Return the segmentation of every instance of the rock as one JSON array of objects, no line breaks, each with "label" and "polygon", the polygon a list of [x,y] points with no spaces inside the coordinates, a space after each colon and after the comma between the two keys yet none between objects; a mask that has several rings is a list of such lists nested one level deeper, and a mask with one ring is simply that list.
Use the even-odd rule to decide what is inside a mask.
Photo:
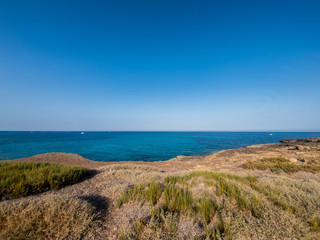
[{"label": "rock", "polygon": [[281,143],[307,143],[311,142],[315,143],[320,142],[320,138],[307,138],[305,139],[290,139],[280,140]]},{"label": "rock", "polygon": [[307,150],[311,150],[311,147],[307,146],[299,146],[298,149],[299,150],[303,151]]},{"label": "rock", "polygon": [[288,147],[288,150],[299,150],[299,147],[297,146],[291,146],[293,147]]},{"label": "rock", "polygon": [[295,163],[299,161],[297,159],[293,157],[289,157],[288,160],[293,163]]}]

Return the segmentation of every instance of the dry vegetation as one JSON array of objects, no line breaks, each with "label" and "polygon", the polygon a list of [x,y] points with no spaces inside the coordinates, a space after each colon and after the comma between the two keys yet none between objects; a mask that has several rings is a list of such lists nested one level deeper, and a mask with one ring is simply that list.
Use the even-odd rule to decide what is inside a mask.
[{"label": "dry vegetation", "polygon": [[50,196],[48,197],[38,198],[32,200],[26,199],[20,199],[13,202],[5,201],[0,203],[0,239],[14,240],[23,239],[80,239],[85,235],[90,235],[93,230],[97,225],[98,221],[98,215],[95,208],[85,201],[77,198]]},{"label": "dry vegetation", "polygon": [[[265,176],[260,178],[248,177],[240,177],[236,175],[211,172],[192,172],[192,173],[180,176],[168,176],[162,181],[157,182],[141,183],[126,189],[116,201],[116,205],[121,208],[126,206],[128,202],[132,201],[150,205],[150,212],[147,217],[139,219],[128,228],[120,233],[119,239],[232,239],[316,239],[320,237],[319,233],[320,201],[320,183],[311,180],[307,181],[294,180],[283,177],[273,177]],[[194,235],[186,236],[179,231],[180,219],[188,219],[199,231],[195,231]]]},{"label": "dry vegetation", "polygon": [[83,167],[65,166],[60,164],[46,163],[36,163],[28,162],[16,163],[12,162],[10,163],[0,163],[0,200],[21,197],[54,189],[56,190],[67,185],[76,183],[88,175],[88,170]]},{"label": "dry vegetation", "polygon": [[310,164],[294,163],[290,162],[288,159],[281,157],[274,157],[272,158],[264,158],[260,160],[254,161],[246,161],[243,165],[244,168],[249,169],[267,170],[271,170],[272,172],[279,173],[284,172],[290,174],[301,171],[310,172],[314,173],[320,171],[320,166],[319,164],[315,164],[309,163]]},{"label": "dry vegetation", "polygon": [[[168,174],[158,168],[129,164],[119,164],[105,167],[99,169],[101,179],[106,179],[98,187],[108,189],[107,193],[110,198],[114,200],[115,209],[111,209],[112,214],[105,219],[100,218],[98,210],[82,198],[61,196],[43,196],[4,201],[0,203],[0,239],[96,239],[96,230],[105,223],[110,226],[106,231],[104,236],[97,239],[320,239],[320,184],[312,180],[299,180],[281,176],[264,175],[259,177],[243,177],[233,174],[209,171],[195,171],[187,172],[177,175]],[[117,229],[115,234],[111,233],[112,229]]]},{"label": "dry vegetation", "polygon": [[[222,152],[219,160],[210,158],[199,164],[199,159],[195,160],[197,165],[188,158],[184,161],[163,162],[147,166],[141,163],[137,164],[123,163],[92,167],[93,163],[83,162],[95,170],[95,176],[53,192],[49,192],[18,199],[11,199],[0,202],[0,239],[128,239],[225,239],[247,240],[252,239],[320,239],[320,200],[319,166],[316,156],[301,154],[285,146],[283,151],[292,155],[282,155],[289,158],[276,157],[279,152],[272,150],[270,154],[262,155],[254,148],[245,149]],[[47,164],[41,165],[31,164],[31,170],[24,172],[23,167],[18,171],[16,166],[10,175],[7,168],[1,168],[1,176],[8,176],[3,188],[7,190],[14,180],[29,184],[33,190],[37,184],[45,182],[44,177],[57,184],[49,188],[40,187],[41,191],[58,188],[67,183],[74,183],[80,179],[81,174],[70,178],[64,170],[70,169],[83,171],[83,168],[73,168]],[[214,164],[208,171],[195,171],[187,164],[203,169],[212,162],[215,164],[228,163],[231,168],[214,168]],[[59,169],[48,174],[46,168]],[[249,154],[242,160],[233,161],[240,158],[245,154]],[[298,160],[302,156],[306,161],[302,162]],[[246,152],[237,155],[241,150]],[[261,170],[266,171],[263,175]],[[251,154],[256,154],[254,158]]]}]

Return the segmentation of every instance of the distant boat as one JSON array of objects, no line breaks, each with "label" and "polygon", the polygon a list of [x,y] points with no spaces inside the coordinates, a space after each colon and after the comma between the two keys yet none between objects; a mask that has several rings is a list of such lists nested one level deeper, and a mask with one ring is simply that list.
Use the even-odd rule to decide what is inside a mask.
[{"label": "distant boat", "polygon": [[271,136],[272,136],[272,134],[268,134]]},{"label": "distant boat", "polygon": [[81,132],[81,134],[84,134],[84,132]]}]

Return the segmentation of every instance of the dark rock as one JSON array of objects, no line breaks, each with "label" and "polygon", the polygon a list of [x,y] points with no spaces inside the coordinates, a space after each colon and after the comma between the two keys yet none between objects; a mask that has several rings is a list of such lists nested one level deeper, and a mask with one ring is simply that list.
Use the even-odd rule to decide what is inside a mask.
[{"label": "dark rock", "polygon": [[309,142],[315,143],[320,142],[320,138],[307,138],[305,139],[290,139],[280,140],[281,143],[311,143]]}]

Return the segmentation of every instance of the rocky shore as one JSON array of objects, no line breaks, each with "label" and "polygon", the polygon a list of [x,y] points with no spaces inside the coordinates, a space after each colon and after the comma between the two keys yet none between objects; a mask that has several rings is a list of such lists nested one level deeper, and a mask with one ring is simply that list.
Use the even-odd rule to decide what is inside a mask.
[{"label": "rocky shore", "polygon": [[[263,157],[283,156],[289,158],[293,161],[310,162],[318,161],[320,156],[320,138],[308,138],[306,139],[292,139],[280,140],[280,143],[270,144],[251,145],[244,148],[223,150],[206,156],[183,156],[181,155],[167,161],[151,162],[136,161],[110,162],[102,162],[89,160],[77,154],[67,153],[47,153],[36,155],[31,157],[11,160],[5,160],[8,161],[25,161],[48,162],[52,162],[73,165],[79,165],[91,168],[113,164],[126,163],[134,163],[152,165],[165,168],[169,171],[173,171],[177,168],[171,168],[173,163],[178,162],[181,164],[187,163],[186,167],[196,168],[202,165],[206,165],[202,167],[216,167],[215,161],[219,162],[222,158],[226,160],[238,161],[243,160],[254,160]],[[165,166],[171,166],[168,168]]]},{"label": "rocky shore", "polygon": [[[128,161],[124,162],[100,162],[87,159],[76,154],[66,153],[48,153],[36,155],[31,157],[12,160],[7,161],[16,161],[49,162],[60,163],[70,165],[78,165],[86,167],[90,169],[96,169],[100,167],[118,164],[133,164],[157,167],[167,172],[175,172],[195,170],[206,170],[231,172],[243,175],[244,174],[248,174],[248,170],[245,170],[241,167],[244,161],[273,157],[284,157],[295,163],[313,163],[320,164],[320,138],[309,138],[305,139],[293,139],[281,140],[280,143],[270,144],[251,145],[244,148],[223,150],[206,156],[178,156],[167,161],[151,162],[142,162],[144,161],[132,162]],[[312,175],[311,177],[315,179],[319,177]],[[251,175],[256,173],[255,172],[249,171]],[[290,177],[296,177],[294,175]]]}]

